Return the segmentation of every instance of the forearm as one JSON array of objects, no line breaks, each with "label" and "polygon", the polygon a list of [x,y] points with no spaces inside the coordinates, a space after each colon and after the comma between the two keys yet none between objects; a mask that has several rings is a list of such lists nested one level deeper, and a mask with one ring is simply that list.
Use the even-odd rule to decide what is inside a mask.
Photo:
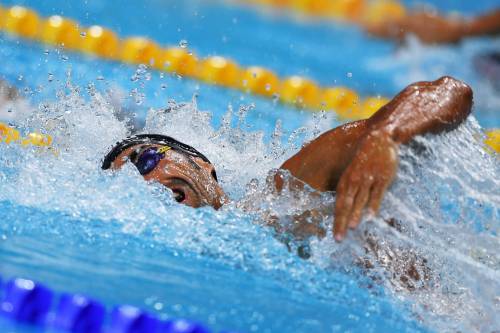
[{"label": "forearm", "polygon": [[392,101],[382,108],[368,120],[370,132],[382,132],[389,135],[395,143],[408,143],[414,136],[429,133],[437,133],[457,127],[471,112],[472,102],[472,90],[464,83],[450,77],[444,77],[432,82],[421,82],[410,85],[395,97]]},{"label": "forearm", "polygon": [[[368,124],[367,120],[361,120],[337,127],[324,133],[309,143],[296,154],[285,162],[280,168],[289,171],[293,176],[309,185],[317,190],[322,191],[334,190],[338,181],[347,165],[349,164],[356,152],[358,143],[364,136],[367,132]],[[281,187],[281,183],[277,178],[276,183],[279,190]]]},{"label": "forearm", "polygon": [[500,9],[496,10],[492,12],[478,17],[465,23],[465,34],[468,36],[491,35],[498,34],[500,33]]}]

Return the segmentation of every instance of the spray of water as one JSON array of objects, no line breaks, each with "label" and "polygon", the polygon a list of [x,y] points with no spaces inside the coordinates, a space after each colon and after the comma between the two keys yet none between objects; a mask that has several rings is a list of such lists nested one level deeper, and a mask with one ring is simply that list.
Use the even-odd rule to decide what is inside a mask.
[{"label": "spray of water", "polygon": [[[368,219],[341,244],[335,243],[331,235],[334,199],[331,193],[318,194],[307,188],[299,193],[286,190],[278,196],[268,179],[270,170],[277,167],[300,147],[300,143],[311,138],[331,124],[330,119],[321,115],[313,122],[284,138],[278,123],[270,141],[260,132],[246,131],[245,116],[252,108],[243,108],[235,112],[229,109],[218,129],[212,126],[209,112],[199,111],[195,101],[179,104],[172,102],[163,110],[149,110],[143,131],[171,135],[194,146],[215,163],[222,185],[234,201],[219,212],[207,207],[195,210],[175,203],[169,192],[154,184],[147,184],[130,164],[116,172],[100,170],[101,158],[114,143],[131,133],[127,122],[118,120],[108,100],[90,87],[85,93],[69,84],[53,102],[43,104],[19,125],[24,130],[41,130],[54,135],[56,152],[8,145],[0,145],[0,199],[43,210],[63,212],[84,222],[89,219],[119,222],[124,232],[142,235],[177,251],[186,251],[212,257],[229,265],[258,272],[267,272],[308,289],[319,297],[353,302],[343,284],[355,275],[359,285],[380,286],[398,302],[412,304],[412,312],[416,319],[439,331],[490,331],[499,328],[500,286],[499,223],[500,191],[498,159],[483,149],[481,128],[472,118],[457,130],[440,136],[422,136],[400,151],[401,164],[397,179],[387,195],[379,217]],[[274,229],[291,231],[296,216],[307,214],[313,208],[321,213],[305,218],[325,233],[319,238],[306,231],[300,241],[275,234]],[[297,258],[296,251],[310,260]],[[270,220],[275,228],[264,227]],[[332,270],[343,274],[330,275]]]}]

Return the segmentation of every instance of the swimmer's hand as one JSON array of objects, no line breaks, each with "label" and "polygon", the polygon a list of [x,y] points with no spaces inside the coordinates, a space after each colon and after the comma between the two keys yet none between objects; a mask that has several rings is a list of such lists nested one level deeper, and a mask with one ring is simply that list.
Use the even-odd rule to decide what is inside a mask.
[{"label": "swimmer's hand", "polygon": [[368,134],[360,143],[359,147],[354,157],[349,165],[343,173],[337,186],[337,193],[335,209],[334,236],[336,240],[340,241],[345,237],[348,227],[352,229],[356,228],[359,224],[363,215],[365,208],[368,208],[368,212],[373,215],[378,213],[381,203],[387,188],[392,182],[396,174],[398,163],[398,145],[394,142],[389,134],[381,130],[377,130]]},{"label": "swimmer's hand", "polygon": [[[281,169],[287,170],[295,177],[318,191],[337,191],[337,198],[335,210],[336,216],[334,235],[338,241],[345,237],[348,227],[355,228],[359,223],[365,208],[377,212],[387,187],[391,184],[397,169],[397,154],[399,145],[407,144],[416,136],[431,133],[437,134],[457,127],[471,112],[473,97],[472,89],[464,83],[451,77],[443,77],[435,81],[414,83],[405,88],[387,104],[378,110],[372,117],[340,126],[324,133],[309,143],[282,165]],[[281,188],[280,182],[276,181],[277,190]]]}]

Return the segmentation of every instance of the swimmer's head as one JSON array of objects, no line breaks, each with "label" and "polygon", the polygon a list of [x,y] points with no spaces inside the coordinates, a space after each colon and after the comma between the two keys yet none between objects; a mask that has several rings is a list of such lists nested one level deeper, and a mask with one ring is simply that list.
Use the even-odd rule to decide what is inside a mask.
[{"label": "swimmer's head", "polygon": [[194,148],[167,136],[155,134],[143,134],[130,137],[116,144],[104,159],[102,166],[103,170],[112,169],[119,169],[128,162],[133,163],[146,181],[153,181],[161,183],[172,191],[177,202],[193,207],[199,207],[209,205],[217,209],[228,200],[218,182],[214,166],[206,157]]}]

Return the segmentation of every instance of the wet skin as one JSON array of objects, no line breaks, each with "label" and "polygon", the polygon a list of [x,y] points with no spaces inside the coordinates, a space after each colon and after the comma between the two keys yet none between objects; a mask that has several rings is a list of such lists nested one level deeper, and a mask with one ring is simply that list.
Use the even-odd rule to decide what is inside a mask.
[{"label": "wet skin", "polygon": [[[294,156],[284,163],[281,168],[290,171],[292,175],[319,191],[336,191],[334,234],[337,241],[341,241],[346,235],[348,228],[354,229],[358,226],[365,211],[369,214],[377,214],[384,195],[395,176],[398,164],[398,147],[409,142],[415,136],[430,133],[438,133],[456,128],[471,112],[473,94],[471,88],[464,83],[450,77],[444,77],[432,82],[418,82],[408,86],[391,101],[368,119],[346,124],[324,133],[307,145]],[[282,185],[278,176],[276,183],[279,190]]]},{"label": "wet skin", "polygon": [[[455,128],[469,115],[472,105],[472,90],[466,84],[451,77],[443,77],[436,81],[414,83],[403,90],[390,102],[368,119],[345,124],[324,133],[309,143],[282,165],[281,169],[289,171],[295,178],[321,192],[336,191],[334,231],[335,238],[339,241],[345,238],[348,228],[354,229],[358,226],[364,213],[377,214],[385,192],[394,179],[398,165],[398,148],[416,136],[428,133],[438,133]],[[217,209],[227,201],[227,197],[213,176],[214,169],[212,165],[200,159],[187,156],[173,150],[169,150],[156,168],[150,173],[144,176],[145,180],[159,182],[172,190],[177,201],[192,207],[210,205]],[[118,169],[126,163],[133,152],[145,148],[143,144],[126,149],[113,163],[113,168]],[[276,188],[281,191],[284,182],[278,173],[275,179]],[[300,191],[300,185],[295,188]]]},{"label": "wet skin", "polygon": [[[165,156],[151,172],[143,176],[146,181],[158,182],[172,190],[174,197],[178,202],[194,208],[208,205],[218,209],[227,201],[227,197],[217,181],[214,167],[200,158],[182,154],[172,149],[165,152]],[[163,146],[151,144],[149,145],[137,145],[129,148],[121,153],[112,164],[112,168],[116,170],[120,168],[131,159],[131,156],[134,152],[140,154],[145,148],[152,147],[156,147],[160,148]]]},{"label": "wet skin", "polygon": [[401,41],[408,35],[412,34],[416,36],[423,42],[428,44],[449,43],[455,43],[467,37],[487,35],[495,35],[500,33],[500,9],[496,9],[477,17],[467,20],[461,17],[456,16],[444,17],[432,12],[427,11],[413,12],[401,18],[392,20],[384,20],[379,23],[365,26],[366,31],[374,36]]}]

